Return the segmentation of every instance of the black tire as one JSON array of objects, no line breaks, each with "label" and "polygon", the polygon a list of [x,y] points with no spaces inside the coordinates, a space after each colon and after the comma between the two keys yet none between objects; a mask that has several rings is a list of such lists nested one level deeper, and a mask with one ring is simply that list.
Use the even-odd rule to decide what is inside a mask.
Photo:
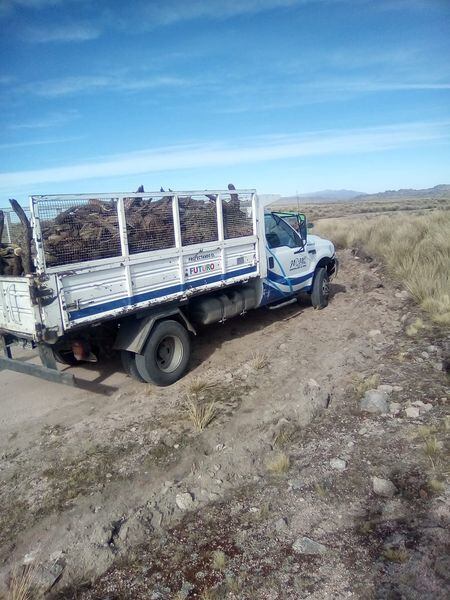
[{"label": "black tire", "polygon": [[187,331],[179,322],[172,320],[165,320],[158,323],[152,331],[142,354],[135,354],[135,362],[138,373],[144,381],[161,386],[167,386],[172,384],[182,377],[187,368],[190,355],[190,339]]},{"label": "black tire", "polygon": [[140,375],[137,368],[135,361],[135,353],[124,350],[120,351],[122,365],[126,374],[137,381],[142,382],[146,382]]},{"label": "black tire", "polygon": [[312,305],[315,309],[320,310],[324,308],[328,305],[329,299],[330,290],[329,285],[329,276],[326,268],[322,267],[316,270],[314,279],[313,284],[311,295],[311,301]]}]

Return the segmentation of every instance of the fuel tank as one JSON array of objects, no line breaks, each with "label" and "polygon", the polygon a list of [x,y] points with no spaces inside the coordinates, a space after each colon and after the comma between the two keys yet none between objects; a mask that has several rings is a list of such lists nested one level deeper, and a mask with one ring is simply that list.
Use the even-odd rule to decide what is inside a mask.
[{"label": "fuel tank", "polygon": [[196,298],[191,301],[189,313],[191,319],[197,324],[206,325],[226,320],[256,307],[257,305],[257,295],[254,287],[242,287],[238,289],[225,290],[218,294]]}]

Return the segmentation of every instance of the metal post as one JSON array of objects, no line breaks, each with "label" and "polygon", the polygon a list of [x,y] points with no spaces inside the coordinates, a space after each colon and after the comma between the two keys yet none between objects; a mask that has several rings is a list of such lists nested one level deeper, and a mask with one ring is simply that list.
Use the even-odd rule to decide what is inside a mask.
[{"label": "metal post", "polygon": [[185,281],[185,276],[182,245],[181,230],[179,208],[178,196],[176,193],[172,198],[172,204],[173,224],[175,239],[175,245],[178,250],[179,264],[179,272],[180,284],[183,289]]},{"label": "metal post", "polygon": [[221,261],[221,272],[224,279],[226,272],[226,260],[224,238],[224,232],[223,209],[223,204],[221,194],[219,193],[216,199],[217,222],[218,228],[218,238],[220,247]]},{"label": "metal post", "polygon": [[[9,212],[5,212],[5,220],[7,239],[7,241],[10,245],[12,241],[11,239],[10,222],[10,214]],[[0,241],[1,243],[1,239]]]},{"label": "metal post", "polygon": [[127,228],[126,218],[124,204],[124,198],[120,196],[117,200],[117,205],[118,223],[121,247],[121,253],[124,260],[124,264],[126,283],[128,297],[133,297],[133,287],[131,275],[129,256],[129,252]]},{"label": "metal post", "polygon": [[31,195],[29,199],[30,205],[31,219],[31,223],[36,250],[36,267],[38,272],[41,273],[45,271],[45,248],[44,250],[42,235],[40,223],[39,208],[39,201],[32,196]]}]

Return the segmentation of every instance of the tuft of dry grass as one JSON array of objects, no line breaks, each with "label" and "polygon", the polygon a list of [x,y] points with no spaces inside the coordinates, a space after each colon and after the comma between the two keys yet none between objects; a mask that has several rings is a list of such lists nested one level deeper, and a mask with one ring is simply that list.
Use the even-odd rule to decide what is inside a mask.
[{"label": "tuft of dry grass", "polygon": [[315,483],[314,488],[316,493],[319,497],[324,498],[327,496],[327,491],[325,487],[321,484],[319,483]]},{"label": "tuft of dry grass", "polygon": [[405,549],[401,548],[386,548],[383,553],[383,558],[391,562],[403,563],[407,561],[409,557],[408,553]]},{"label": "tuft of dry grass", "polygon": [[187,416],[197,431],[202,431],[214,420],[217,415],[216,402],[203,403],[199,402],[194,396],[188,396],[185,405]]},{"label": "tuft of dry grass", "polygon": [[27,565],[19,569],[18,567],[12,573],[9,585],[7,600],[34,600],[39,597],[34,589],[36,572],[34,566],[31,565]]},{"label": "tuft of dry grass", "polygon": [[421,307],[427,312],[435,323],[446,326],[450,325],[450,273],[448,267],[450,263],[450,211],[437,210],[421,215],[401,215],[332,219],[318,223],[318,234],[330,238],[339,248],[361,246],[370,254],[382,260],[386,265],[391,274],[402,282]]},{"label": "tuft of dry grass", "polygon": [[376,373],[366,378],[363,378],[359,376],[355,376],[353,379],[353,389],[358,399],[360,398],[369,390],[377,388],[380,383],[380,375]]},{"label": "tuft of dry grass", "polygon": [[209,588],[211,589],[205,589],[202,593],[200,597],[200,600],[218,600],[218,593],[215,589]]},{"label": "tuft of dry grass", "polygon": [[227,557],[225,553],[221,550],[215,550],[212,554],[212,565],[214,570],[222,571],[225,569],[227,562]]},{"label": "tuft of dry grass", "polygon": [[439,494],[445,491],[445,482],[439,479],[433,478],[428,480],[428,488],[433,492],[437,494]]},{"label": "tuft of dry grass", "polygon": [[249,362],[250,367],[255,370],[261,370],[267,366],[268,364],[268,359],[267,354],[261,352],[257,352],[252,354],[252,358]]},{"label": "tuft of dry grass", "polygon": [[285,473],[289,470],[290,464],[290,459],[285,453],[281,452],[274,457],[270,459],[267,463],[267,469],[270,473],[280,475]]},{"label": "tuft of dry grass", "polygon": [[201,377],[197,376],[190,381],[187,386],[187,396],[197,396],[218,386],[218,382],[213,380],[206,377]]},{"label": "tuft of dry grass", "polygon": [[424,324],[422,319],[418,318],[414,321],[414,322],[408,325],[406,329],[406,334],[410,337],[414,337],[424,329],[426,328],[425,324]]},{"label": "tuft of dry grass", "polygon": [[438,440],[436,436],[431,435],[425,439],[424,447],[423,450],[426,456],[431,459],[434,459],[441,453],[442,445]]}]

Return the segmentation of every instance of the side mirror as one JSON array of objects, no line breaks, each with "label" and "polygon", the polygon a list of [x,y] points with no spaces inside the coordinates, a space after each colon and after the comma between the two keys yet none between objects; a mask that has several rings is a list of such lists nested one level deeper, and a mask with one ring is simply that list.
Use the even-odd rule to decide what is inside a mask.
[{"label": "side mirror", "polygon": [[314,227],[314,223],[308,222],[307,227],[307,229],[312,229]]}]

